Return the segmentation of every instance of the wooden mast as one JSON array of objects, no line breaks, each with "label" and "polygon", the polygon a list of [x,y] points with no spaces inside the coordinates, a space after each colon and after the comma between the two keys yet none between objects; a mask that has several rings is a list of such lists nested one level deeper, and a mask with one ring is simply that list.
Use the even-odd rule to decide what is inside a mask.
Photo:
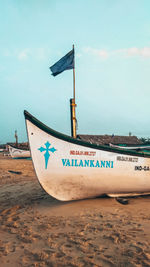
[{"label": "wooden mast", "polygon": [[[71,134],[73,138],[76,138],[77,137],[76,130],[76,114],[75,110],[76,106],[75,97],[75,62],[74,60],[73,75],[73,98],[71,99],[70,100],[71,116]],[[73,51],[74,49],[74,44],[73,46]]]}]

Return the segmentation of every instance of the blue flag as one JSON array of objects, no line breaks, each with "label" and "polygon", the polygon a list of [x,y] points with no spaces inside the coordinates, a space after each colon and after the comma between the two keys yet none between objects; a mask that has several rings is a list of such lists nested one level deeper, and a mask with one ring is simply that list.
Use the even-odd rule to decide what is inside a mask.
[{"label": "blue flag", "polygon": [[73,69],[74,67],[74,49],[73,49],[63,57],[53,65],[50,68],[51,72],[52,70],[52,75],[55,76],[66,70]]}]

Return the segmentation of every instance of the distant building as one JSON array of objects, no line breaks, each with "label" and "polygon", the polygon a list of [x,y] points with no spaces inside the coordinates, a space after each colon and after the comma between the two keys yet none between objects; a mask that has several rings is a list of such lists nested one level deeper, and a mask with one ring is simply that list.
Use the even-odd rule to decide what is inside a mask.
[{"label": "distant building", "polygon": [[87,142],[94,143],[98,145],[109,145],[111,142],[111,144],[120,145],[138,145],[143,144],[143,142],[135,136],[125,136],[107,135],[78,135],[77,138]]}]

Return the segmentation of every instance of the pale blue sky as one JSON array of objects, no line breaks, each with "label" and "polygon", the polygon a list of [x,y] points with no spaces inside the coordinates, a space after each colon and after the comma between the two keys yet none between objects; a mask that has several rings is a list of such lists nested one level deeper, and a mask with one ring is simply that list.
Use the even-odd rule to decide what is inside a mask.
[{"label": "pale blue sky", "polygon": [[72,70],[66,71],[55,77],[52,76],[49,67],[72,49],[72,45],[75,45],[76,100],[77,106],[78,134],[106,134],[127,135],[131,131],[133,135],[150,137],[149,108],[150,98],[150,0],[144,0],[25,0],[0,0],[0,88],[1,92],[0,105],[0,143],[15,141],[14,133],[17,129],[19,142],[26,141],[27,139],[23,110],[27,110],[44,123],[56,130],[70,135],[70,113],[69,100],[72,96],[73,82]]}]

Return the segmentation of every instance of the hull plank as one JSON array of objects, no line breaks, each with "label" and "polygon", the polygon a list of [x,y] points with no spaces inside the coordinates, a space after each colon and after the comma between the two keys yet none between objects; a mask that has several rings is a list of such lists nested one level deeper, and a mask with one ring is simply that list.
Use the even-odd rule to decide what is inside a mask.
[{"label": "hull plank", "polygon": [[26,113],[26,123],[31,152],[32,159],[37,177],[41,185],[46,192],[57,199],[65,201],[72,200],[91,198],[106,194],[112,196],[143,194],[148,194],[150,191],[150,157],[143,154],[132,151],[123,152],[115,148],[110,148],[103,146],[92,145],[88,143],[65,136],[56,132],[49,128],[44,128],[45,126],[30,115]]}]

